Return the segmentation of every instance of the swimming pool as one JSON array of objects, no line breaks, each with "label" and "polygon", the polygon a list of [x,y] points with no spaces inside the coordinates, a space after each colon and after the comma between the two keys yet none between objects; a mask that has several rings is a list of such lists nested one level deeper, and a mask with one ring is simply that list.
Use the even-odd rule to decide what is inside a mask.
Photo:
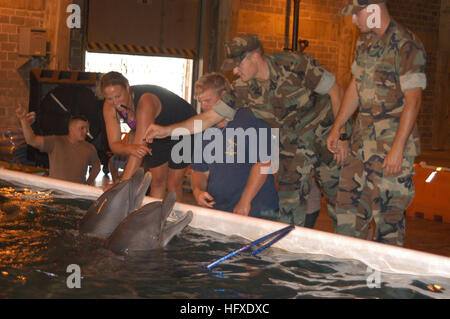
[{"label": "swimming pool", "polygon": [[[0,298],[252,298],[449,298],[450,279],[436,276],[420,276],[377,272],[358,260],[336,258],[319,254],[295,253],[273,247],[265,250],[256,258],[245,254],[222,263],[209,272],[204,266],[245,244],[249,241],[239,236],[227,236],[212,231],[189,227],[178,237],[173,239],[166,248],[138,258],[125,258],[117,256],[102,247],[103,241],[79,235],[76,231],[78,223],[92,202],[91,199],[74,198],[51,191],[39,191],[17,186],[7,182],[0,182]],[[79,288],[73,286],[74,265],[80,269]]]}]

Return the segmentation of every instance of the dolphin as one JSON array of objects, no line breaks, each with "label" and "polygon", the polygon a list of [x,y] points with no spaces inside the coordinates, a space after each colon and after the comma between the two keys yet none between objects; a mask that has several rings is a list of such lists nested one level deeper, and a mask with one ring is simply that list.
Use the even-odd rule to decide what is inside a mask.
[{"label": "dolphin", "polygon": [[141,207],[143,199],[150,184],[151,180],[151,172],[144,173],[144,171],[141,167],[131,178],[116,185],[102,194],[88,210],[86,214],[81,221],[79,227],[79,232],[105,238],[109,236],[124,219],[132,212]]},{"label": "dolphin", "polygon": [[167,219],[171,212],[174,206],[176,198],[175,193],[169,193],[163,201],[158,201],[152,202],[140,208],[126,217],[109,237],[106,244],[107,248],[120,255],[128,255],[145,252],[164,247],[172,238],[183,230],[191,221],[193,217],[192,211],[189,211],[175,221],[167,223]]}]

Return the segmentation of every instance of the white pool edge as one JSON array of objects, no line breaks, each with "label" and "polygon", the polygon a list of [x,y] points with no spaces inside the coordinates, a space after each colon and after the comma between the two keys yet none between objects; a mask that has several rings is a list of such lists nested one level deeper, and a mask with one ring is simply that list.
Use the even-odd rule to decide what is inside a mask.
[{"label": "white pool edge", "polygon": [[[295,253],[302,253],[326,255],[341,259],[354,259],[362,262],[374,270],[389,273],[397,273],[424,276],[437,276],[450,278],[450,258],[399,247],[372,242],[301,227],[297,227],[289,234],[273,246]],[[181,203],[177,203],[174,209],[184,212],[191,210],[195,216],[189,226],[196,228],[207,230],[230,236],[234,235],[253,240],[286,226],[285,224],[233,214]],[[78,197],[96,200],[104,192],[101,188],[68,182],[40,176],[0,168],[0,179],[25,186],[36,187],[42,189],[52,189]],[[158,199],[149,197],[144,197],[144,204]]]}]

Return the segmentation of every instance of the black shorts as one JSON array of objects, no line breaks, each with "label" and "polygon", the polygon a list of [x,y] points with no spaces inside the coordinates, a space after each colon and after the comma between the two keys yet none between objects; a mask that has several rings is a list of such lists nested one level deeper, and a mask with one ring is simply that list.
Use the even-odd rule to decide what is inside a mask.
[{"label": "black shorts", "polygon": [[[161,140],[155,139],[153,143],[146,145],[152,149],[152,155],[147,155],[145,159],[145,164],[146,168],[154,168],[162,165],[168,162],[168,167],[172,169],[183,169],[190,165],[192,156],[189,159],[189,161],[183,161],[180,163],[175,163],[172,158],[171,154],[172,152],[172,148],[182,140],[160,139]],[[191,142],[191,155],[193,150],[193,140],[192,136],[187,136],[183,138],[190,138]],[[183,154],[181,151],[181,155]]]}]

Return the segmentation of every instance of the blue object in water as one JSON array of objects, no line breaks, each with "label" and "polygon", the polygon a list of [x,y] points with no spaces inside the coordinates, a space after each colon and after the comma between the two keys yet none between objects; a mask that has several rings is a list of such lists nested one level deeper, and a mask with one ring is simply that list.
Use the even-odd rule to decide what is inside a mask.
[{"label": "blue object in water", "polygon": [[284,228],[264,236],[244,246],[223,257],[206,266],[207,269],[209,270],[218,264],[248,249],[249,248],[261,243],[263,243],[275,236],[275,238],[260,248],[256,251],[252,253],[252,257],[253,256],[265,249],[269,247],[273,244],[278,241],[285,236],[294,229],[295,225],[290,225]]}]

